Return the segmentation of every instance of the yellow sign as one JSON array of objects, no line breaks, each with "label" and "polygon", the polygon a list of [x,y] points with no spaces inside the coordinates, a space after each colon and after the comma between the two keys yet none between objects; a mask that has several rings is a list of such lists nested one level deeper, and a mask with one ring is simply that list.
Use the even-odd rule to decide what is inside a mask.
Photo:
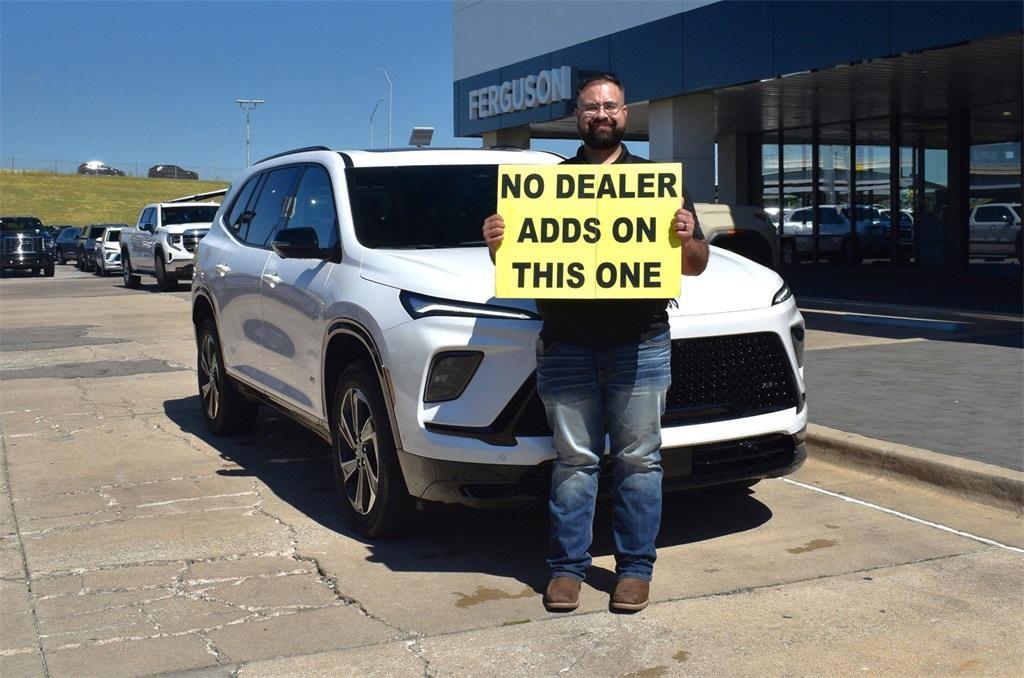
[{"label": "yellow sign", "polygon": [[505,223],[504,238],[496,254],[496,296],[505,298],[574,299],[674,298],[680,294],[681,244],[671,225],[682,198],[682,167],[675,163],[610,165],[500,166],[498,180],[498,211]]}]

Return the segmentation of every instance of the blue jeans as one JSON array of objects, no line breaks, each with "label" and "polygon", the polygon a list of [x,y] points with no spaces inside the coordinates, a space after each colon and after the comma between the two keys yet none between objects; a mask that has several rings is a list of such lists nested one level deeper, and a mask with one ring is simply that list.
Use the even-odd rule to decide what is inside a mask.
[{"label": "blue jeans", "polygon": [[570,576],[582,580],[591,562],[592,527],[598,486],[599,462],[607,446],[613,465],[613,531],[617,576],[650,580],[656,555],[655,541],[660,525],[662,498],[661,435],[660,422],[671,377],[669,332],[638,344],[596,348],[562,342],[537,342],[537,385],[552,431],[556,455],[549,503],[551,530],[548,565],[552,576]]}]

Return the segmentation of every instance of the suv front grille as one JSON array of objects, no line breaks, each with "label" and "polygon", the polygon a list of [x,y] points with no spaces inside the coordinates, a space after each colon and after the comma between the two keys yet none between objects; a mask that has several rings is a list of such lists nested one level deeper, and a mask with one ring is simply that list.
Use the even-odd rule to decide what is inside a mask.
[{"label": "suv front grille", "polygon": [[[672,340],[672,382],[667,395],[666,412],[661,421],[664,427],[697,424],[751,416],[798,407],[799,399],[790,364],[780,337],[771,331],[747,334]],[[542,404],[534,389],[514,429],[514,435],[538,436],[551,434]]]},{"label": "suv front grille", "polygon": [[42,249],[36,244],[42,239],[34,237],[7,237],[3,239],[3,252],[8,254],[21,253],[34,253]]},{"label": "suv front grille", "polygon": [[799,401],[789,363],[781,340],[777,334],[770,332],[678,340],[672,342],[672,383],[668,391],[666,413],[662,420],[665,426],[698,423],[750,416],[797,407]]}]

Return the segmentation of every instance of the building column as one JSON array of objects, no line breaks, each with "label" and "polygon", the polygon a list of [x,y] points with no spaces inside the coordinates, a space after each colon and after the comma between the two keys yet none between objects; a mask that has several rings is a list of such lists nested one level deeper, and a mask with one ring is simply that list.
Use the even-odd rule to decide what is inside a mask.
[{"label": "building column", "polygon": [[483,133],[482,142],[483,147],[495,147],[499,146],[512,147],[523,149],[530,149],[530,130],[528,126],[517,127],[486,132]]},{"label": "building column", "polygon": [[650,159],[657,162],[682,162],[684,181],[689,193],[695,202],[713,202],[715,193],[714,145],[715,141],[715,95],[702,93],[651,101],[648,106],[648,114],[650,146]]},{"label": "building column", "polygon": [[751,164],[750,143],[751,135],[744,133],[732,133],[719,136],[717,140],[718,146],[718,198],[720,202],[731,205],[754,205],[750,192],[751,180]]}]

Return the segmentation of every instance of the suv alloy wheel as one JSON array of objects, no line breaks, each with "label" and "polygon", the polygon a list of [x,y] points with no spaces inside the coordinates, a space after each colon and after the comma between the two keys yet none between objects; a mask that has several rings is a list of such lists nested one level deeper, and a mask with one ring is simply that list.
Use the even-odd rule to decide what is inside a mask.
[{"label": "suv alloy wheel", "polygon": [[360,532],[372,538],[393,535],[409,524],[416,509],[407,489],[397,459],[393,437],[378,380],[370,367],[362,362],[346,367],[340,378],[333,398],[332,435],[332,457],[339,497]]},{"label": "suv alloy wheel", "polygon": [[255,415],[258,406],[241,395],[223,369],[223,360],[216,328],[213,320],[209,318],[203,322],[200,332],[197,365],[198,383],[204,421],[213,435],[228,435],[245,432],[251,429],[255,422]]}]

